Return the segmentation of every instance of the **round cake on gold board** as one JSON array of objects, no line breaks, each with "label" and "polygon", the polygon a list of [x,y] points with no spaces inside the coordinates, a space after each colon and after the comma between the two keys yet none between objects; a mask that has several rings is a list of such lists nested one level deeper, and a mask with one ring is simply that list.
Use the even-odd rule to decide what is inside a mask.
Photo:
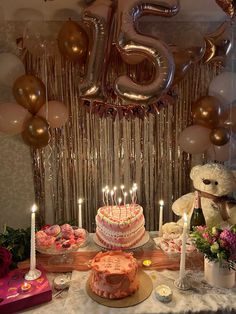
[{"label": "round cake on gold board", "polygon": [[[141,240],[131,247],[127,248],[124,248],[125,251],[130,250],[136,249],[141,247],[146,244],[149,240],[150,239],[149,232],[146,231],[143,238]],[[114,250],[111,248],[109,248],[105,246],[106,245],[102,243],[98,238],[96,234],[96,232],[93,237],[94,242],[99,246],[102,248],[108,249],[110,250]],[[121,250],[122,250],[122,248],[118,249]]]},{"label": "round cake on gold board", "polygon": [[91,289],[89,283],[90,277],[88,280],[86,284],[86,290],[88,294],[92,299],[98,303],[108,307],[119,308],[123,308],[133,306],[138,304],[142,302],[148,298],[151,295],[153,288],[152,280],[151,279],[144,271],[140,270],[138,274],[140,283],[139,289],[133,294],[124,298],[118,299],[107,299],[99,296],[94,293]]}]

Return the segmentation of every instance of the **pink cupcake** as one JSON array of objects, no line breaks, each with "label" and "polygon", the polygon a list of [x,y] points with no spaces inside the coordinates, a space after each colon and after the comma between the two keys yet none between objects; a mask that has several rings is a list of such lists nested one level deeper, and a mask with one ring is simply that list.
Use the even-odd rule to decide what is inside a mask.
[{"label": "pink cupcake", "polygon": [[66,239],[70,239],[71,236],[73,236],[74,232],[72,227],[68,224],[65,224],[61,226],[61,233],[63,238]]},{"label": "pink cupcake", "polygon": [[61,230],[59,225],[55,225],[51,226],[45,229],[45,233],[49,236],[53,236],[55,237],[59,234]]}]

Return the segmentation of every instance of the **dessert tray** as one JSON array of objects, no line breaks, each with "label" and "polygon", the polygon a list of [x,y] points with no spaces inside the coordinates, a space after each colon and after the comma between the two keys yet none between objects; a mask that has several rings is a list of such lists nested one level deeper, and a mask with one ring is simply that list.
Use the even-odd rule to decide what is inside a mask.
[{"label": "dessert tray", "polygon": [[[181,253],[182,239],[182,235],[163,235],[163,237],[155,238],[154,240],[157,245],[162,249],[164,253],[172,255],[178,255]],[[187,239],[186,246],[186,254],[190,254],[194,252],[196,252],[196,248],[192,239],[190,237]]]},{"label": "dessert tray", "polygon": [[139,288],[134,294],[121,299],[109,299],[103,298],[95,294],[91,289],[89,285],[89,278],[86,284],[86,289],[88,296],[98,303],[108,307],[118,308],[122,308],[126,307],[133,306],[142,302],[149,297],[152,292],[153,288],[152,280],[151,279],[144,271],[140,270],[138,274],[139,278],[140,285]]},{"label": "dessert tray", "polygon": [[[125,250],[125,251],[134,250],[132,249],[137,249],[145,245],[149,240],[150,239],[149,232],[146,231],[143,238],[138,242],[134,245],[133,246],[126,249]],[[95,243],[96,244],[100,247],[104,249],[108,249],[113,250],[112,248],[109,248],[99,240],[96,234],[96,232],[93,236],[93,239]]]},{"label": "dessert tray", "polygon": [[72,261],[67,256],[69,253],[77,251],[78,249],[87,245],[88,239],[88,232],[84,229],[66,224],[61,226],[57,225],[52,226],[45,228],[41,230],[36,233],[36,250],[40,253],[48,255],[57,255],[62,256],[48,261],[56,264],[65,263],[71,263]]}]

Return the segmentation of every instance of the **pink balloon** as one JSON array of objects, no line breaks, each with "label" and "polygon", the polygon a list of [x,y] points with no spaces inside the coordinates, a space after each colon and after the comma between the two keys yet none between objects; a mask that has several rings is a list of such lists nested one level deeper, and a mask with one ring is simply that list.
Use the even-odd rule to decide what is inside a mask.
[{"label": "pink balloon", "polygon": [[67,108],[62,102],[56,101],[49,101],[48,103],[48,111],[47,109],[47,104],[44,104],[40,109],[37,114],[39,116],[46,119],[51,127],[54,128],[59,128],[63,126],[67,121],[69,117]]},{"label": "pink balloon", "polygon": [[226,144],[222,146],[211,145],[207,151],[207,158],[211,160],[219,161],[224,162],[222,161],[227,161],[231,158],[235,158],[236,156],[236,142],[232,137],[231,140]]},{"label": "pink balloon", "polygon": [[14,135],[20,133],[24,130],[24,124],[31,116],[31,114],[24,108],[18,104],[16,103],[1,103],[0,106],[0,131],[7,134]]},{"label": "pink balloon", "polygon": [[193,125],[189,127],[188,127],[181,132],[179,139],[179,144],[181,149],[186,152],[192,154],[198,154],[202,153],[208,149],[211,143],[210,144],[209,134],[211,130],[205,127],[198,125]]}]

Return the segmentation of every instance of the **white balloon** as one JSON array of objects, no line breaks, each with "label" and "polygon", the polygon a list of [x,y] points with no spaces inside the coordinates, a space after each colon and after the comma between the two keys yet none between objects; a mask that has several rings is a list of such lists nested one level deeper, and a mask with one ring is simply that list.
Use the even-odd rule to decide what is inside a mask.
[{"label": "white balloon", "polygon": [[236,98],[236,87],[235,89],[236,83],[236,73],[232,72],[223,72],[212,80],[209,86],[209,95],[217,97],[221,102],[225,105],[232,103]]},{"label": "white balloon", "polygon": [[25,68],[23,62],[15,55],[11,53],[1,53],[0,56],[0,84],[5,86],[12,87],[16,79],[21,76],[25,74]]}]

